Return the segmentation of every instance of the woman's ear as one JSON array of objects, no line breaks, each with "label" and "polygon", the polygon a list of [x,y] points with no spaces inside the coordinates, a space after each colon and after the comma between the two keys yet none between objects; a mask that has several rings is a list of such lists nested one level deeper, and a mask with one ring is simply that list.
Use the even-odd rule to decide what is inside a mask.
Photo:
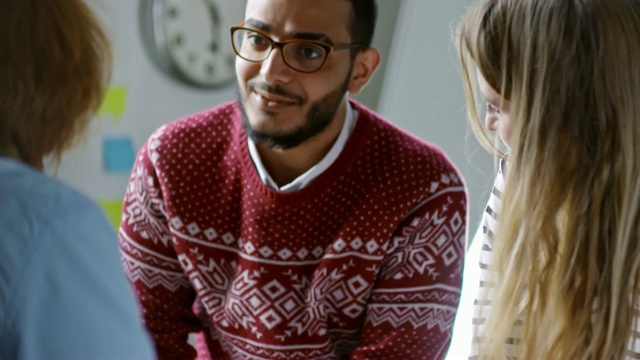
[{"label": "woman's ear", "polygon": [[363,87],[367,84],[379,65],[381,56],[378,50],[374,48],[367,48],[367,49],[360,51],[356,56],[354,63],[350,81],[348,87],[348,93],[355,94],[361,91]]}]

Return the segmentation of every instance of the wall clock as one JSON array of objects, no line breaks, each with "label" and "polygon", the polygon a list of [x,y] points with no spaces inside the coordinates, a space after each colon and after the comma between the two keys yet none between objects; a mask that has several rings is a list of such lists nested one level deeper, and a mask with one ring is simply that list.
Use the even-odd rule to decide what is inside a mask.
[{"label": "wall clock", "polygon": [[243,20],[246,0],[140,0],[140,29],[145,49],[159,69],[173,78],[192,86],[204,88],[216,88],[235,82],[235,55],[230,40],[229,27]]}]

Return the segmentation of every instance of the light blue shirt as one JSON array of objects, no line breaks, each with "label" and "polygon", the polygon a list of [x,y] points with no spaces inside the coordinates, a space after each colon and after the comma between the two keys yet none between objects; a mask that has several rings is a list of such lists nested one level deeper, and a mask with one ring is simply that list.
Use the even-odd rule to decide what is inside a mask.
[{"label": "light blue shirt", "polygon": [[12,160],[0,156],[0,359],[154,359],[154,353],[150,339],[142,325],[131,288],[125,277],[119,258],[117,239],[100,208],[84,196],[41,173]]}]

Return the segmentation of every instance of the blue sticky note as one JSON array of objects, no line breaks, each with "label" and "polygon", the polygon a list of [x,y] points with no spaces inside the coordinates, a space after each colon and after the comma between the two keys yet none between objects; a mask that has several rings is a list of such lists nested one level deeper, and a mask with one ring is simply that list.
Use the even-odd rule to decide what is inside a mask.
[{"label": "blue sticky note", "polygon": [[135,159],[135,154],[131,139],[127,137],[112,137],[103,139],[103,161],[105,170],[109,173],[131,173]]}]

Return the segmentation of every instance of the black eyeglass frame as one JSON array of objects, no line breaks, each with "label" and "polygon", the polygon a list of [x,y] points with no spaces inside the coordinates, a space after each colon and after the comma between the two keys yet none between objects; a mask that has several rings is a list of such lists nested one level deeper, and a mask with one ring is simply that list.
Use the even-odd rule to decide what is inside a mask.
[{"label": "black eyeglass frame", "polygon": [[[284,62],[288,67],[296,71],[304,73],[313,73],[319,71],[324,65],[330,54],[334,51],[359,48],[367,48],[366,45],[357,43],[344,45],[328,45],[324,43],[312,40],[300,39],[293,39],[282,41],[276,41],[262,31],[252,28],[248,28],[244,27],[245,22],[244,21],[230,28],[231,41],[235,54],[244,60],[257,63],[262,62],[268,58],[275,47],[279,48]],[[290,65],[285,55],[284,46],[291,43],[310,43],[322,47],[325,51],[324,59],[317,69],[310,71],[300,70]],[[236,46],[234,39],[234,33],[239,30],[243,30],[257,33],[272,43],[269,51],[265,52],[265,57],[261,60],[254,60],[248,59],[242,56]]]}]

